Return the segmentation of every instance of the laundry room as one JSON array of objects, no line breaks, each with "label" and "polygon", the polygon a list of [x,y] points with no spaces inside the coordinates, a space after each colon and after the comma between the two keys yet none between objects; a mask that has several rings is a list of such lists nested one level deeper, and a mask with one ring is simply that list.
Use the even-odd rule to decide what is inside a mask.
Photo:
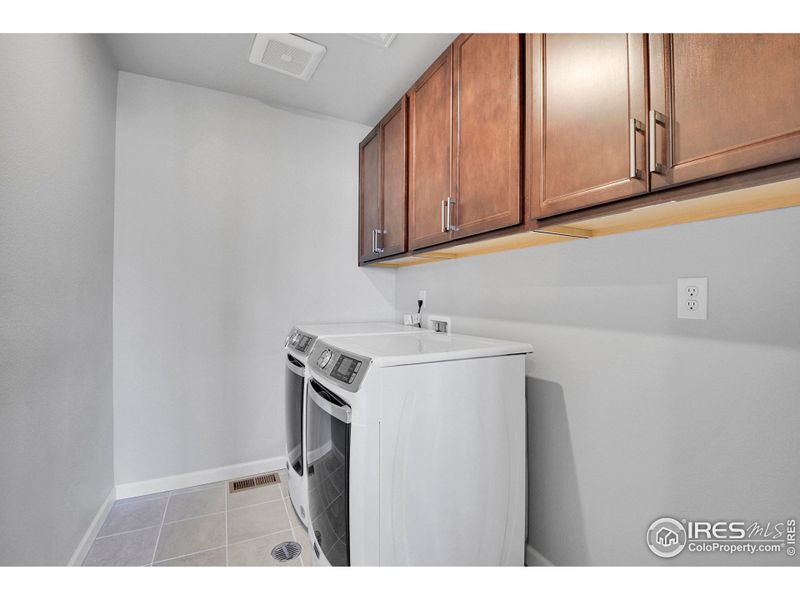
[{"label": "laundry room", "polygon": [[699,590],[724,578],[740,591],[797,574],[796,523],[800,499],[800,34],[770,12],[743,22],[676,0],[675,11],[626,12],[625,6],[550,7],[535,18],[510,2],[455,11],[412,0],[403,12],[384,3],[270,7],[201,1],[191,19],[173,2],[120,5],[31,3],[0,24],[0,477],[0,575],[50,594],[78,580],[86,596],[116,586],[137,597],[158,585],[208,596],[261,584],[265,572],[282,592],[348,580],[361,593],[388,582],[402,596],[442,584],[460,593],[539,586],[550,596],[573,585],[584,596],[605,585],[626,597],[675,597],[665,581]]}]

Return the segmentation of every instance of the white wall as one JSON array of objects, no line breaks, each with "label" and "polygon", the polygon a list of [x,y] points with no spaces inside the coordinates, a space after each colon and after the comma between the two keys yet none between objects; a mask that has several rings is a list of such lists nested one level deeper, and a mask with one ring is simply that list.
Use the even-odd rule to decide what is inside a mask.
[{"label": "white wall", "polygon": [[[400,313],[414,310],[418,289],[428,289],[428,312],[452,316],[454,331],[530,342],[535,348],[527,381],[529,421],[529,543],[552,562],[565,565],[708,564],[797,564],[783,555],[750,557],[716,554],[694,559],[686,552],[669,562],[651,555],[644,542],[646,528],[658,516],[704,519],[784,520],[796,516],[800,505],[800,275],[800,207],[770,212],[401,269],[397,277],[397,308]],[[709,321],[679,321],[675,318],[677,277],[709,276]]]},{"label": "white wall", "polygon": [[112,300],[113,197],[116,74],[101,39],[85,35],[0,35],[0,458],[0,565],[65,565],[112,488]]},{"label": "white wall", "polygon": [[391,320],[394,316],[394,274],[388,271],[357,269],[357,144],[368,131],[364,126],[289,113],[243,97],[121,72],[118,91],[114,282],[115,475],[118,483],[134,482],[283,455],[283,340],[293,323],[356,320]]}]

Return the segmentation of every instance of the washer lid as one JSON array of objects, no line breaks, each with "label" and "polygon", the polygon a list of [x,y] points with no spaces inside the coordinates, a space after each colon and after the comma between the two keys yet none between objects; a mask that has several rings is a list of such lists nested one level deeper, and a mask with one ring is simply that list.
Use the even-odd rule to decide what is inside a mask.
[{"label": "washer lid", "polygon": [[421,332],[416,334],[403,335],[349,336],[336,337],[327,340],[326,344],[345,353],[351,353],[372,359],[373,365],[383,367],[497,356],[532,353],[533,349],[531,344],[456,334]]}]

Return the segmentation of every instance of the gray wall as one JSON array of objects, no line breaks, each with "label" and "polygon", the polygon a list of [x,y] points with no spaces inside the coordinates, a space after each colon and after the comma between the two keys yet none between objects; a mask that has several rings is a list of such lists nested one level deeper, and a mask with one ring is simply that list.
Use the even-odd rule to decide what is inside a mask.
[{"label": "gray wall", "polygon": [[0,565],[53,565],[66,564],[113,485],[112,438],[112,277],[116,71],[107,59],[103,42],[93,35],[0,35],[0,336],[0,481],[3,487],[0,513]]},{"label": "gray wall", "polygon": [[124,484],[274,457],[283,455],[284,338],[294,323],[357,320],[391,320],[394,316],[394,273],[357,268],[357,225],[358,143],[368,130],[365,126],[289,113],[241,96],[120,72],[118,102],[114,277],[114,332],[115,472],[117,483]]},{"label": "gray wall", "polygon": [[[529,431],[529,544],[556,565],[730,564],[797,564],[784,556],[681,555],[668,561],[651,555],[644,542],[646,528],[658,516],[704,519],[784,520],[798,515],[800,507],[800,270],[800,207],[770,212],[399,269],[396,284],[398,313],[414,310],[418,289],[428,289],[428,312],[452,316],[454,331],[527,341],[534,345],[527,383]],[[676,320],[676,278],[683,276],[709,276],[709,321]]]}]

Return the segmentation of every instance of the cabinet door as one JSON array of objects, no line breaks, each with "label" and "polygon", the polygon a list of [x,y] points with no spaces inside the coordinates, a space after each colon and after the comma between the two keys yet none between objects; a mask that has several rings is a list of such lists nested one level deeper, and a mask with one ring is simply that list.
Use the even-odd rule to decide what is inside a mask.
[{"label": "cabinet door", "polygon": [[380,143],[379,128],[375,127],[359,145],[359,263],[379,257],[380,255],[376,250],[376,233],[381,227],[380,178]]},{"label": "cabinet door", "polygon": [[645,35],[638,34],[529,34],[527,38],[528,154],[528,185],[533,217],[545,217],[648,192],[646,160],[646,98]]},{"label": "cabinet door", "polygon": [[407,195],[407,105],[405,96],[384,118],[380,126],[381,149],[382,233],[379,239],[379,245],[384,257],[400,254],[406,251]]},{"label": "cabinet door", "polygon": [[410,211],[409,240],[412,250],[444,242],[450,239],[450,232],[443,230],[443,211],[447,198],[451,196],[451,135],[452,117],[451,113],[452,99],[452,49],[450,48],[435,62],[409,92],[409,207]]},{"label": "cabinet door", "polygon": [[453,217],[455,239],[519,224],[522,216],[521,153],[522,148],[521,125],[521,36],[517,34],[464,34],[453,43],[454,87],[454,113],[453,191],[456,201]]},{"label": "cabinet door", "polygon": [[729,173],[800,157],[800,35],[752,34],[651,34],[649,39],[651,102],[651,123],[655,122],[655,150],[651,163],[651,185],[654,189]]}]

